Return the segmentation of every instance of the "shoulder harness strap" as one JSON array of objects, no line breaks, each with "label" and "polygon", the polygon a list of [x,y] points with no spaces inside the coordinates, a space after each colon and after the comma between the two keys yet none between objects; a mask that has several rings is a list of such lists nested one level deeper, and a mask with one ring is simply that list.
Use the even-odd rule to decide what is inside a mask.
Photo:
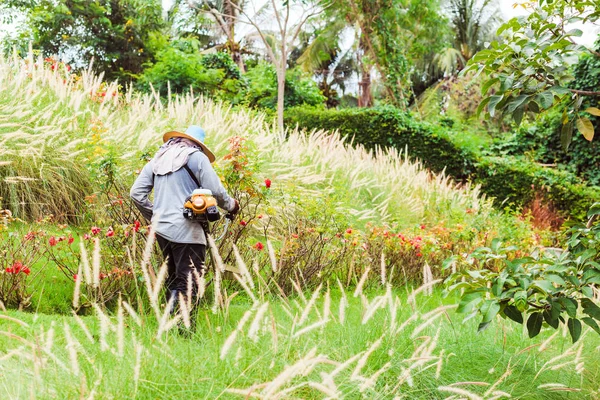
[{"label": "shoulder harness strap", "polygon": [[200,189],[201,185],[194,173],[192,171],[187,164],[183,166],[197,186],[198,188],[199,186]]}]

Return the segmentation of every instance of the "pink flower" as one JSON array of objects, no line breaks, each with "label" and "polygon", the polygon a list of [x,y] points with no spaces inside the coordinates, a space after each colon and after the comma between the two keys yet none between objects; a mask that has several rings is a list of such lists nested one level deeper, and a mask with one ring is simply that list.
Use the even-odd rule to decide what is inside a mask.
[{"label": "pink flower", "polygon": [[57,242],[58,243],[55,237],[53,236],[52,235],[49,239],[49,244],[51,247],[56,246]]},{"label": "pink flower", "polygon": [[260,242],[257,242],[254,246],[255,249],[259,251],[263,250],[264,249],[264,245]]},{"label": "pink flower", "polygon": [[294,238],[298,238],[299,236],[296,234],[292,234],[293,239]]},{"label": "pink flower", "polygon": [[93,235],[97,235],[98,234],[101,232],[101,229],[98,227],[95,226],[91,228],[91,231]]},{"label": "pink flower", "polygon": [[92,238],[91,237],[90,235],[86,233],[84,236],[84,240],[88,240]]},{"label": "pink flower", "polygon": [[265,186],[268,190],[271,186],[271,182],[272,183],[270,179],[266,178],[268,179],[265,179],[264,184],[265,182]]},{"label": "pink flower", "polygon": [[99,279],[102,280],[108,277],[108,275],[104,273],[100,273],[99,275]]},{"label": "pink flower", "polygon": [[347,234],[352,234],[353,230],[350,228],[349,227],[346,231]]},{"label": "pink flower", "polygon": [[24,236],[24,240],[25,240],[29,241],[34,239],[35,235],[35,233],[30,231],[31,232],[29,232]]}]

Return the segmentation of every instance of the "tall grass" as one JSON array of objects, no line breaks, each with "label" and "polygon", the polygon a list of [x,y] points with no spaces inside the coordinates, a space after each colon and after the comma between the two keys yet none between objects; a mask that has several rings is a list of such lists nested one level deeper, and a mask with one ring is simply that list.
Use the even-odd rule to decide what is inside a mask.
[{"label": "tall grass", "polygon": [[[26,217],[22,203],[34,204],[33,198],[40,192],[50,191],[67,210],[54,214],[67,215],[77,210],[76,194],[89,195],[91,182],[97,187],[97,176],[92,175],[85,181],[84,167],[89,167],[108,152],[118,160],[124,182],[130,182],[143,163],[137,156],[142,152],[156,149],[164,132],[173,129],[183,129],[191,123],[202,125],[208,133],[207,144],[218,155],[225,155],[231,136],[243,136],[251,141],[261,162],[261,174],[274,180],[279,188],[292,187],[309,198],[313,196],[329,198],[336,209],[357,221],[398,224],[405,226],[419,222],[458,219],[468,208],[490,214],[492,205],[481,197],[478,188],[457,186],[443,175],[432,175],[419,164],[408,161],[405,155],[393,150],[368,152],[360,146],[353,147],[343,143],[337,135],[324,132],[314,132],[307,135],[291,129],[283,139],[262,115],[237,109],[190,94],[169,99],[166,103],[155,94],[143,95],[128,88],[124,91],[115,83],[107,83],[90,72],[85,72],[79,77],[70,77],[60,67],[52,70],[30,54],[27,59],[10,58],[0,60],[0,160],[4,163],[0,167],[0,193],[6,193],[4,202]],[[41,169],[43,163],[56,179],[36,175],[34,180],[23,181],[18,188],[12,182],[20,176],[33,177],[24,167]],[[275,215],[284,215],[302,204],[275,204]],[[12,160],[13,170],[4,166],[6,160]]]},{"label": "tall grass", "polygon": [[[520,325],[497,318],[490,330],[475,335],[475,322],[461,323],[453,312],[455,306],[444,304],[436,291],[429,296],[425,287],[397,292],[385,279],[382,289],[365,293],[358,287],[352,297],[340,282],[326,282],[314,291],[299,291],[296,296],[284,297],[251,268],[244,273],[255,283],[255,289],[232,286],[220,290],[218,303],[211,309],[212,297],[206,298],[190,322],[187,307],[172,317],[156,294],[161,288],[160,271],[156,279],[149,276],[145,262],[140,264],[145,277],[146,300],[135,307],[120,300],[114,316],[95,305],[95,316],[48,317],[14,312],[0,316],[0,396],[11,399],[44,397],[63,398],[258,398],[263,399],[320,398],[467,398],[471,399],[528,398],[596,397],[600,368],[596,362],[598,341],[597,336],[586,334],[575,346],[568,343],[565,330],[529,342]],[[237,293],[249,290],[252,296]]]}]

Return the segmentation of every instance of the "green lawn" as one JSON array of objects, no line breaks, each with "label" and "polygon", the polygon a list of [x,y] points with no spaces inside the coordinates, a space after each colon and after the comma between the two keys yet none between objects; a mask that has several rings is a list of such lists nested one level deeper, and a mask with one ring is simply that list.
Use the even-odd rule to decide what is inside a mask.
[{"label": "green lawn", "polygon": [[[554,332],[548,328],[534,339],[529,339],[519,325],[498,318],[488,330],[478,334],[476,318],[465,322],[451,309],[440,311],[430,324],[418,332],[425,320],[423,315],[454,300],[442,298],[437,290],[432,296],[418,295],[416,309],[407,303],[407,292],[400,290],[392,296],[398,306],[396,319],[392,318],[389,300],[363,325],[363,319],[371,304],[384,298],[385,292],[376,288],[366,290],[369,305],[347,293],[349,304],[343,324],[339,318],[340,291],[331,293],[331,314],[328,322],[304,334],[297,334],[300,330],[325,318],[325,293],[321,293],[314,307],[302,324],[298,323],[304,309],[304,302],[297,296],[286,301],[271,297],[255,343],[248,335],[256,309],[240,329],[233,344],[222,360],[220,356],[225,343],[251,305],[245,294],[234,297],[227,311],[212,312],[209,305],[201,307],[198,313],[196,333],[186,336],[174,329],[157,339],[157,318],[145,316],[141,328],[128,316],[120,329],[117,316],[111,316],[111,325],[103,335],[98,316],[81,317],[92,335],[91,341],[73,317],[35,314],[10,311],[7,315],[29,325],[25,327],[10,319],[0,319],[0,398],[73,398],[83,393],[86,397],[93,393],[98,398],[246,398],[227,391],[271,383],[272,392],[268,392],[269,386],[259,386],[251,393],[270,394],[271,398],[326,398],[326,376],[341,363],[359,355],[329,381],[329,388],[337,388],[337,394],[346,398],[446,398],[454,393],[438,389],[444,386],[467,390],[484,398],[492,398],[497,390],[517,398],[530,399],[594,398],[597,394],[600,368],[597,362],[600,339],[594,332],[587,331],[583,339],[574,346],[561,329],[542,350],[542,345]],[[289,376],[285,380],[282,372],[305,357],[305,368],[288,369]],[[369,349],[373,351],[356,372],[361,356]],[[278,376],[282,381],[280,388],[273,384]],[[281,394],[284,389],[295,387],[295,391]],[[73,340],[66,339],[65,324]],[[8,356],[13,349],[18,349],[18,355]],[[411,317],[415,319],[398,330]],[[390,328],[395,320],[395,332]],[[380,345],[372,348],[379,338]],[[120,351],[119,337],[123,337]]]}]

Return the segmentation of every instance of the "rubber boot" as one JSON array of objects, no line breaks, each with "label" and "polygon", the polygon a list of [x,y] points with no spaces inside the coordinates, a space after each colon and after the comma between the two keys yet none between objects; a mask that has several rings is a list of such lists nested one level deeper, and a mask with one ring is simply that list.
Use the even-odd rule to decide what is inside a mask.
[{"label": "rubber boot", "polygon": [[170,308],[169,312],[172,317],[175,314],[179,300],[179,291],[175,290],[170,290],[169,293],[169,297],[168,301],[170,304]]}]

